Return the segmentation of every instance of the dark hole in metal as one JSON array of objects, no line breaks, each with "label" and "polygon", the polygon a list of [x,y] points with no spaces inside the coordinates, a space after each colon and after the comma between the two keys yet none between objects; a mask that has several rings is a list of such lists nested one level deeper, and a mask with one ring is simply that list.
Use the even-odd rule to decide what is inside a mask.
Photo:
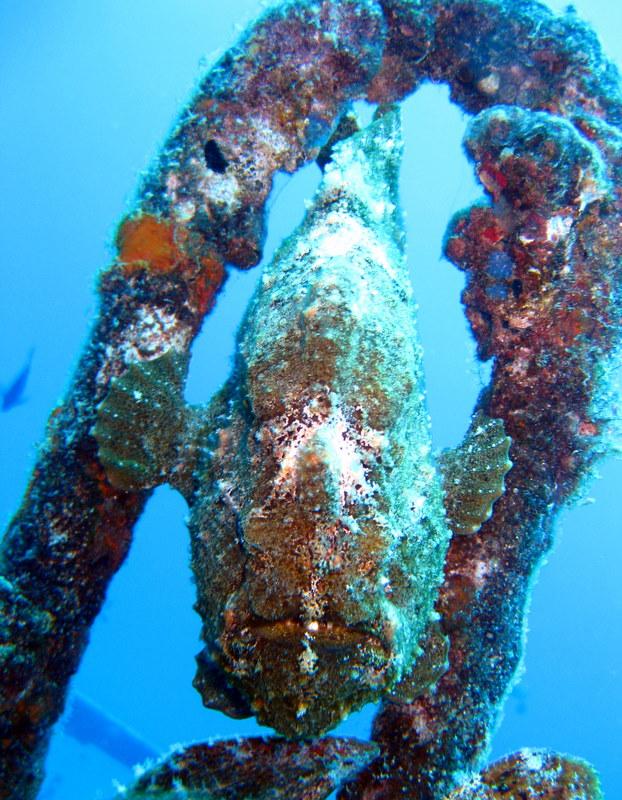
[{"label": "dark hole in metal", "polygon": [[207,167],[214,172],[221,174],[225,172],[228,166],[228,162],[223,155],[218,144],[214,139],[210,139],[204,146],[204,154]]}]

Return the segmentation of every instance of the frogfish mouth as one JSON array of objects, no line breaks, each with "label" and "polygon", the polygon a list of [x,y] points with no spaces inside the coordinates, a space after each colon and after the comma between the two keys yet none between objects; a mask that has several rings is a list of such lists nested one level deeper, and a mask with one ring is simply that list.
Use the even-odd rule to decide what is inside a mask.
[{"label": "frogfish mouth", "polygon": [[398,200],[398,176],[403,146],[397,109],[382,109],[368,127],[335,144],[316,195],[301,226],[286,240],[265,270],[240,326],[232,376],[206,407],[187,407],[182,398],[188,359],[173,350],[155,359],[134,362],[112,383],[93,430],[109,481],[120,489],[133,490],[168,482],[182,492],[189,504],[192,559],[204,644],[195,681],[205,704],[234,716],[253,716],[288,737],[313,737],[333,727],[352,710],[388,694],[410,698],[442,673],[447,656],[434,607],[452,527],[459,534],[475,532],[502,491],[510,444],[500,422],[476,416],[461,450],[443,459],[445,475],[433,461],[411,287],[404,252],[404,228]]}]

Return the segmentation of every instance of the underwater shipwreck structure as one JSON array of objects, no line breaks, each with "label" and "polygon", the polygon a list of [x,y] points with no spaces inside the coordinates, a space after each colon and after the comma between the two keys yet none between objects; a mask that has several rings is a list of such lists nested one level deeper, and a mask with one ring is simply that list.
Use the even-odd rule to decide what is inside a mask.
[{"label": "underwater shipwreck structure", "polygon": [[[126,797],[322,798],[338,787],[342,800],[412,797],[422,800],[517,797],[598,798],[598,781],[588,764],[547,751],[524,751],[487,767],[481,764],[504,697],[520,662],[529,586],[552,541],[554,516],[577,493],[610,439],[610,373],[620,338],[622,105],[618,72],[603,56],[594,34],[571,11],[559,17],[531,0],[297,0],[269,10],[208,73],[142,184],[134,209],[118,226],[115,260],[99,279],[99,313],[68,394],[54,411],[24,501],[6,531],[0,555],[0,799],[36,798],[48,741],[109,583],[128,552],[132,530],[154,486],[167,480],[184,494],[191,508],[193,559],[205,643],[195,683],[206,703],[233,715],[255,714],[285,736],[189,746],[144,773]],[[481,359],[493,359],[490,383],[480,395],[463,445],[432,464],[409,291],[404,278],[396,178],[401,147],[396,104],[425,81],[448,83],[452,100],[473,117],[464,144],[487,198],[453,217],[445,240],[446,256],[467,274],[463,302]],[[322,187],[302,229],[277,254],[242,324],[235,374],[209,406],[197,412],[180,402],[190,347],[226,278],[226,264],[249,269],[261,260],[265,206],[276,170],[291,172],[319,155],[325,171]],[[372,699],[382,699],[370,743],[324,735],[348,710]],[[359,98],[380,107],[369,130],[352,134],[347,110]]]}]

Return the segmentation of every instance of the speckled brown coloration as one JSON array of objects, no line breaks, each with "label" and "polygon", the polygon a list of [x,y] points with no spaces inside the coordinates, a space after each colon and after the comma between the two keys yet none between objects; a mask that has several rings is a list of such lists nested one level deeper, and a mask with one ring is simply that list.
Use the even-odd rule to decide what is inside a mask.
[{"label": "speckled brown coloration", "polygon": [[524,612],[531,577],[551,543],[554,511],[575,495],[604,443],[608,418],[607,361],[616,345],[610,334],[620,325],[618,257],[620,250],[619,215],[611,190],[610,176],[598,149],[581,137],[570,123],[547,114],[502,107],[483,112],[470,124],[466,147],[490,196],[490,204],[479,204],[455,216],[446,239],[446,254],[468,273],[463,300],[482,358],[495,357],[491,382],[477,403],[483,413],[502,420],[511,439],[512,470],[507,474],[505,491],[494,507],[493,514],[474,537],[453,537],[446,564],[446,577],[437,607],[450,642],[450,668],[433,691],[411,705],[387,704],[374,722],[374,737],[390,754],[356,785],[352,797],[392,798],[406,786],[423,798],[440,798],[453,786],[467,763],[477,763],[486,748],[500,705],[520,659]]},{"label": "speckled brown coloration", "polygon": [[251,267],[259,261],[263,239],[263,209],[276,170],[291,172],[316,155],[353,97],[362,97],[380,61],[385,23],[376,3],[346,0],[336,3],[326,1],[314,4],[289,2],[267,13],[217,64],[200,86],[198,96],[183,114],[155,169],[147,176],[142,190],[147,210],[155,214],[175,218],[206,241],[216,238],[226,260],[242,267]]},{"label": "speckled brown coloration", "polygon": [[[503,102],[563,115],[600,150],[619,198],[621,97],[617,70],[602,56],[595,35],[571,13],[560,17],[529,0],[481,0],[411,3],[400,0],[307,3],[297,0],[266,16],[210,73],[140,190],[132,220],[145,214],[172,226],[170,236],[151,224],[132,245],[128,262],[119,261],[100,278],[100,313],[63,405],[51,415],[48,434],[22,506],[10,524],[2,547],[1,588],[0,798],[26,800],[36,794],[50,729],[61,711],[68,681],[82,656],[89,627],[102,604],[107,584],[127,553],[131,528],[144,505],[145,493],[119,493],[106,482],[90,433],[96,405],[106,393],[111,376],[123,373],[131,362],[158,357],[171,349],[186,352],[222,282],[222,260],[248,266],[258,260],[262,237],[262,209],[275,169],[294,169],[321,146],[349,101],[366,94],[380,103],[403,97],[426,78],[449,83],[453,99],[472,112]],[[595,303],[597,343],[586,363],[567,349],[560,367],[539,363],[551,389],[570,377],[569,395],[579,402],[565,419],[554,415],[552,431],[561,430],[560,444],[547,456],[550,439],[536,430],[533,449],[525,445],[533,419],[513,413],[510,376],[501,360],[492,390],[481,398],[482,409],[511,419],[517,439],[506,494],[480,535],[460,538],[451,549],[443,607],[453,639],[452,668],[436,698],[382,713],[375,728],[386,755],[349,796],[394,798],[419,786],[422,799],[444,789],[458,763],[467,768],[479,757],[495,714],[470,714],[479,696],[489,693],[488,676],[468,656],[480,641],[499,659],[499,676],[489,697],[500,702],[518,661],[526,588],[531,573],[550,544],[551,517],[558,503],[573,493],[580,478],[603,447],[601,420],[585,415],[606,371],[606,356],[618,341],[620,290],[616,261],[622,249],[619,237],[619,205],[595,204],[576,221],[575,265],[582,279],[568,303]],[[558,334],[585,355],[586,314],[566,307]],[[479,227],[485,243],[509,238],[507,204],[493,226]],[[515,577],[516,603],[492,602],[504,594],[503,572]],[[474,281],[470,317],[491,311]],[[551,459],[559,483],[534,492]],[[474,567],[483,560],[498,567],[482,584],[482,572],[474,583]],[[488,337],[485,319],[480,348],[502,347],[502,339]],[[276,40],[292,42],[282,59],[274,61]],[[585,371],[587,392],[576,394],[576,376]],[[578,437],[578,452],[567,450],[574,423]],[[469,748],[450,747],[462,730]],[[555,320],[556,305],[541,308],[546,319]],[[504,545],[488,534],[504,530]],[[493,174],[490,188],[504,189]]]},{"label": "speckled brown coloration", "polygon": [[479,775],[475,776],[458,789],[449,794],[445,800],[509,800],[517,797],[523,800],[603,800],[598,778],[590,765],[578,759],[541,750],[526,749],[495,762]]},{"label": "speckled brown coloration", "polygon": [[137,490],[168,481],[181,489],[189,504],[193,567],[204,645],[195,682],[206,705],[236,716],[250,715],[290,737],[316,736],[337,725],[352,709],[407,686],[412,700],[414,686],[435,673],[436,657],[420,670],[416,665],[433,612],[450,533],[444,515],[440,478],[432,463],[420,349],[415,335],[415,312],[403,249],[404,235],[397,193],[403,144],[398,110],[384,109],[367,128],[335,145],[307,217],[267,265],[241,325],[233,375],[208,408],[187,409],[183,401],[184,361],[169,354],[130,368],[112,383],[93,429],[109,479],[120,488]]},{"label": "speckled brown coloration", "polygon": [[[84,649],[88,630],[101,606],[109,581],[128,553],[132,527],[145,504],[146,492],[123,492],[111,488],[96,457],[96,444],[90,433],[96,407],[106,393],[111,378],[123,373],[131,363],[154,359],[169,351],[186,353],[224,280],[224,260],[245,266],[258,262],[263,235],[263,206],[277,169],[291,169],[314,156],[352,96],[361,94],[378,63],[382,44],[382,16],[373,0],[335,4],[327,0],[308,9],[294,2],[264,17],[237,47],[224,56],[199,90],[138,193],[134,211],[120,224],[117,242],[118,258],[99,280],[100,312],[63,405],[52,414],[47,437],[22,506],[7,529],[1,552],[0,695],[0,799],[25,800],[35,796],[42,777],[41,761],[47,748],[50,728],[62,711],[69,678],[75,672]],[[292,46],[275,64],[272,42],[284,37]],[[290,76],[307,76],[301,84]]]},{"label": "speckled brown coloration", "polygon": [[473,416],[469,429],[462,443],[453,450],[442,452],[438,460],[443,472],[443,484],[448,525],[454,535],[460,535],[477,533],[485,521],[491,516],[494,503],[503,495],[505,488],[504,479],[512,465],[508,455],[511,442],[510,437],[506,436],[503,422],[498,419],[490,419],[481,412],[477,412]]},{"label": "speckled brown coloration", "polygon": [[448,84],[452,101],[472,114],[493,105],[506,104],[542,110],[568,117],[582,112],[617,125],[622,121],[622,106],[616,68],[604,58],[595,33],[572,12],[558,16],[538,1],[514,2],[510,0],[425,0],[415,3],[405,0],[380,0],[387,22],[387,43],[381,68],[370,85],[370,98],[377,102],[391,102],[401,99],[427,80]]},{"label": "speckled brown coloration", "polygon": [[133,786],[119,795],[119,800],[195,800],[315,800],[320,800],[372,759],[378,749],[375,745],[351,739],[327,737],[323,739],[300,743],[274,738],[254,738],[227,740],[208,745],[194,745],[174,752],[157,765],[148,767]]},{"label": "speckled brown coloration", "polygon": [[[192,553],[206,646],[197,681],[207,705],[222,707],[213,685],[213,669],[245,696],[260,721],[289,736],[311,736],[331,728],[352,710],[382,695],[407,674],[420,652],[419,644],[430,621],[449,536],[443,513],[440,479],[430,460],[429,419],[425,411],[421,351],[415,336],[414,309],[403,250],[403,232],[397,194],[397,180],[402,148],[400,117],[393,109],[337,147],[303,225],[287,240],[266,269],[241,326],[234,374],[218,403],[220,408],[191,504]],[[234,562],[223,569],[222,554],[237,552]],[[226,588],[220,575],[230,575]]]}]

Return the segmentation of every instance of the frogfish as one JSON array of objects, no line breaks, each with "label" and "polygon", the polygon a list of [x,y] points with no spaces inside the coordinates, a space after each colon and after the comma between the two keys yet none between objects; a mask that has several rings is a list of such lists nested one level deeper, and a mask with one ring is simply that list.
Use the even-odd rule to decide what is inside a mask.
[{"label": "frogfish", "polygon": [[108,480],[119,489],[138,490],[167,482],[181,492],[189,505],[192,565],[204,643],[194,683],[206,705],[237,717],[253,715],[288,738],[316,736],[333,727],[353,710],[386,695],[410,700],[443,674],[447,654],[435,604],[450,536],[474,532],[489,514],[510,464],[502,423],[476,416],[462,446],[434,461],[425,397],[421,347],[417,340],[413,295],[406,262],[404,226],[398,198],[398,182],[403,146],[398,109],[380,108],[371,124],[334,145],[318,190],[300,227],[283,243],[262,276],[239,329],[232,375],[207,406],[189,407],[183,397],[188,360],[173,349],[153,360],[137,361],[112,382],[93,429]]}]

